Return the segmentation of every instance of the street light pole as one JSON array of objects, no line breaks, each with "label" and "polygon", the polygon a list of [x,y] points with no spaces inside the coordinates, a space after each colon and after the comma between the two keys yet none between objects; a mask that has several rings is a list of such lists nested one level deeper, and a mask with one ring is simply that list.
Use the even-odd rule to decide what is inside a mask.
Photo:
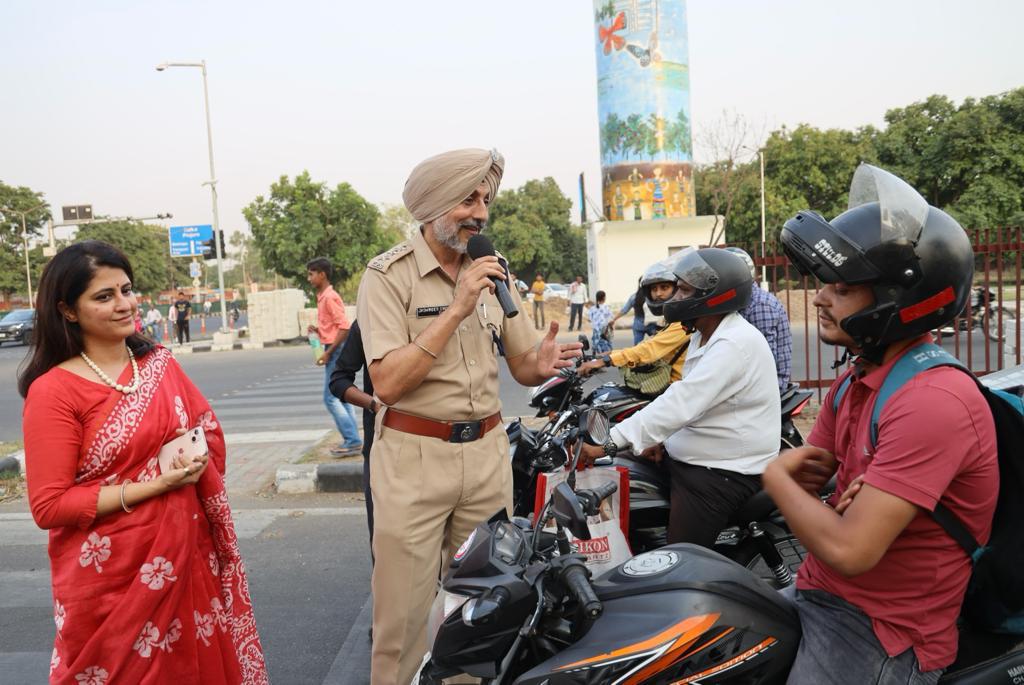
[{"label": "street light pole", "polygon": [[221,318],[221,331],[227,330],[227,314],[226,310],[222,252],[219,222],[218,199],[216,186],[217,182],[215,170],[212,139],[212,131],[208,93],[207,78],[207,72],[205,60],[195,63],[162,63],[155,68],[159,71],[163,71],[168,67],[200,67],[203,80],[203,88],[208,144],[208,153],[210,172],[210,180],[203,185],[209,185],[211,190],[215,252],[217,260],[218,283]]},{"label": "street light pole", "polygon": [[22,231],[23,245],[25,260],[25,267],[29,306],[32,307],[34,300],[31,278],[31,273],[27,237],[27,232],[26,215],[49,205],[44,203],[25,211],[22,211],[4,208],[1,211],[7,212],[20,215],[22,226]]},{"label": "street light pole", "polygon": [[760,163],[760,180],[761,202],[761,255],[762,259],[761,272],[761,287],[767,289],[766,272],[766,211],[765,188],[765,170],[764,149],[761,147],[758,151]]}]

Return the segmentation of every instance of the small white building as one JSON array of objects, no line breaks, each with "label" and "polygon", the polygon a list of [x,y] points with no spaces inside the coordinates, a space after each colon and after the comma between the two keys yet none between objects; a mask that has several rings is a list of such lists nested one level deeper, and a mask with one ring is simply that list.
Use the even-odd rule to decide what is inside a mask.
[{"label": "small white building", "polygon": [[[698,247],[707,246],[717,219],[711,215],[632,221],[619,221],[599,222],[591,224],[587,233],[588,275],[591,297],[598,290],[605,290],[609,304],[619,307],[636,290],[638,280],[648,266],[688,246]],[[722,218],[718,216],[717,221],[720,226]]]}]

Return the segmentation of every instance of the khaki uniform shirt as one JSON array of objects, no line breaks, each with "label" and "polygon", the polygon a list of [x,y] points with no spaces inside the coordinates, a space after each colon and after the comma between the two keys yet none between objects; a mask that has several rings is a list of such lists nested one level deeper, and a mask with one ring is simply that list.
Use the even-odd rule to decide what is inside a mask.
[{"label": "khaki uniform shirt", "polygon": [[[496,297],[484,290],[475,311],[461,322],[442,350],[432,350],[438,356],[422,383],[392,406],[399,411],[436,420],[451,421],[483,419],[500,411],[498,379],[498,352],[492,338],[492,330],[501,338],[508,359],[527,352],[537,343],[536,332],[530,319],[522,313],[511,319],[505,318]],[[411,239],[370,260],[359,287],[357,310],[368,365],[393,351],[410,343],[440,315],[454,299],[455,284],[441,267],[420,232]],[[459,272],[460,277],[472,261],[466,256]],[[520,295],[512,289],[512,298],[521,310]]]}]

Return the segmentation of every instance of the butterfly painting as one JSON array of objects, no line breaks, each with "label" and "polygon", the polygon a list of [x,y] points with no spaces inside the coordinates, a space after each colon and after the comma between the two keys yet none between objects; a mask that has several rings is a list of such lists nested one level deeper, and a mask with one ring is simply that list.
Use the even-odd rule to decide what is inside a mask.
[{"label": "butterfly painting", "polygon": [[603,51],[605,55],[610,54],[613,46],[615,50],[622,50],[625,45],[625,39],[621,36],[617,35],[618,32],[625,30],[626,26],[625,12],[619,12],[611,24],[607,26],[599,26],[599,42],[603,43]]}]

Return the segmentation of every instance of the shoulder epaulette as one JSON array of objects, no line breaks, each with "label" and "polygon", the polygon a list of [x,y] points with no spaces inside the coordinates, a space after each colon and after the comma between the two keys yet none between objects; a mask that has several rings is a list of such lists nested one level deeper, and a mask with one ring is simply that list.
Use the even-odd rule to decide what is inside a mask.
[{"label": "shoulder epaulette", "polygon": [[412,253],[413,246],[411,241],[406,241],[373,258],[367,265],[370,268],[386,274],[389,267],[404,256]]}]

